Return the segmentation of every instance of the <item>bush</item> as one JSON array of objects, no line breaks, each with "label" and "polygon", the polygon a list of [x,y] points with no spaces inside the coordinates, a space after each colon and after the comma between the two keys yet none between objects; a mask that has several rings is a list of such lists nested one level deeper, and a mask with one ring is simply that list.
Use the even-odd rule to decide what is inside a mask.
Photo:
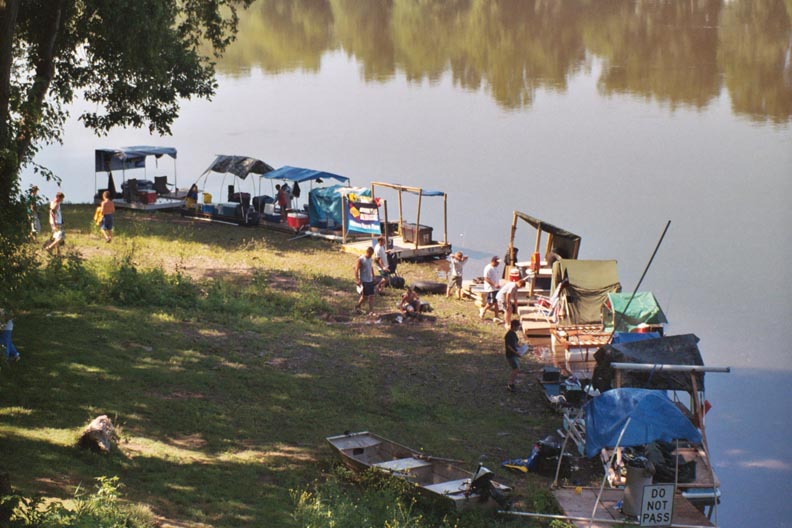
[{"label": "bush", "polygon": [[98,477],[94,494],[86,494],[80,488],[75,492],[73,508],[69,508],[59,501],[46,501],[40,496],[30,498],[17,495],[6,496],[1,499],[3,506],[12,510],[10,527],[36,527],[93,528],[97,527],[108,528],[152,528],[156,525],[152,514],[148,509],[122,502],[120,498],[120,485],[118,477]]}]

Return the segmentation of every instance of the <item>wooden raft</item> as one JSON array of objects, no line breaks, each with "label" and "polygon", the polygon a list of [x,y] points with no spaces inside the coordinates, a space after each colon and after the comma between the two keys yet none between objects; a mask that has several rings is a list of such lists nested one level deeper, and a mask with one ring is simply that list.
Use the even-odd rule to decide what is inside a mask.
[{"label": "wooden raft", "polygon": [[[590,518],[596,501],[598,488],[583,488],[581,493],[577,494],[574,488],[561,488],[552,492],[565,515],[572,517]],[[605,489],[596,512],[595,519],[591,526],[593,528],[610,528],[621,525],[611,521],[628,521],[627,517],[616,508],[616,503],[623,499],[624,489]],[[714,526],[703,513],[678,493],[674,495],[674,508],[672,522],[675,525],[704,526],[710,527]],[[568,521],[576,527],[585,528],[589,527],[589,521]],[[610,522],[597,522],[597,519]]]}]

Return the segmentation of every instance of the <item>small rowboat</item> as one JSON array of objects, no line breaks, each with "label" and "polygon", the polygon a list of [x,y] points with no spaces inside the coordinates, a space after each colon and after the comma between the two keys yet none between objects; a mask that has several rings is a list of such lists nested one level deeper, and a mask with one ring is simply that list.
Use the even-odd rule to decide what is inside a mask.
[{"label": "small rowboat", "polygon": [[481,507],[495,507],[508,508],[509,502],[507,495],[512,489],[492,480],[494,474],[482,466],[474,473],[453,465],[450,460],[428,456],[418,451],[401,445],[370,432],[357,432],[327,438],[328,442],[344,464],[354,471],[360,472],[373,468],[406,480],[417,485],[424,496],[450,502],[456,510],[462,510]]}]

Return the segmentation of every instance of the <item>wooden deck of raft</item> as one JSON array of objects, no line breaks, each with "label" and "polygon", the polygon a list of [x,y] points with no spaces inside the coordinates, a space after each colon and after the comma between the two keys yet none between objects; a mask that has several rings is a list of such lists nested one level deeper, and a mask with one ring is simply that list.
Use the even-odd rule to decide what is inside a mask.
[{"label": "wooden deck of raft", "polygon": [[[598,489],[594,488],[582,488],[581,493],[577,493],[574,488],[562,488],[552,492],[566,516],[584,518],[588,520],[568,521],[576,527],[587,528],[596,500]],[[621,522],[629,520],[615,506],[623,497],[624,489],[604,489],[595,517],[595,521],[591,524],[591,528],[610,528],[614,526],[622,526]],[[701,512],[686,499],[677,493],[674,498],[672,525],[680,525],[710,527],[715,525]]]}]

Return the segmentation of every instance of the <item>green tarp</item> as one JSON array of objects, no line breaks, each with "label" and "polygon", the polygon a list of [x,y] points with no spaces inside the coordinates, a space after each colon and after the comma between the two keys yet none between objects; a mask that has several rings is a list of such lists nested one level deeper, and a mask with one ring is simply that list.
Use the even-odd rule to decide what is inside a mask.
[{"label": "green tarp", "polygon": [[616,293],[622,289],[618,277],[616,260],[569,260],[565,259],[554,263],[552,277],[552,292],[564,279],[568,280],[568,285],[564,289],[569,313],[569,323],[579,325],[601,323],[602,309],[603,304],[607,301],[609,293]]},{"label": "green tarp", "polygon": [[613,330],[613,325],[618,322],[617,332],[630,332],[641,324],[658,325],[668,323],[666,317],[652,292],[637,292],[634,297],[629,293],[608,293],[609,304],[603,310],[605,326],[607,330]]}]

